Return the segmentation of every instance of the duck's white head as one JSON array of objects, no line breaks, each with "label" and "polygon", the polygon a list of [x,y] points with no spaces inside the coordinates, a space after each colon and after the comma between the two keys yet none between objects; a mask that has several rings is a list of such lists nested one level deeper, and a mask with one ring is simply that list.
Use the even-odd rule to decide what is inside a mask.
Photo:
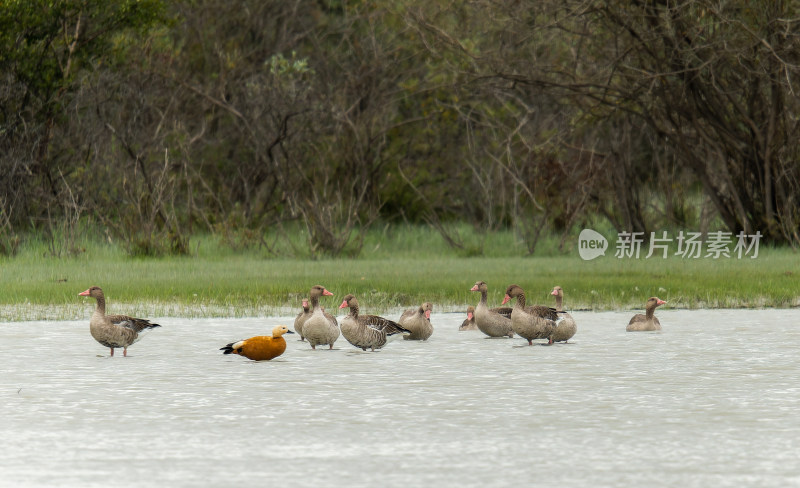
[{"label": "duck's white head", "polygon": [[272,331],[272,338],[276,338],[280,337],[285,334],[294,334],[294,332],[290,330],[287,326],[283,325],[279,325],[275,327],[274,327]]}]

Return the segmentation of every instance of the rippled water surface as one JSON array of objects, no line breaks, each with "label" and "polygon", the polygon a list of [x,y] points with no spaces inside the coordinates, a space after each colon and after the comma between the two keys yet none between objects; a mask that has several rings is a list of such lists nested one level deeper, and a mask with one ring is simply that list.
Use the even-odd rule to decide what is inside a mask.
[{"label": "rippled water surface", "polygon": [[341,337],[333,350],[314,350],[291,335],[286,353],[275,361],[255,363],[240,357],[223,356],[218,348],[234,340],[270,332],[272,325],[292,322],[286,318],[188,320],[166,318],[123,357],[120,350],[114,358],[88,334],[88,321],[0,323],[0,483],[4,486],[410,486],[511,486],[783,487],[800,485],[800,310],[717,311],[659,311],[663,333],[625,333],[625,326],[632,313],[574,313],[579,329],[572,344],[527,347],[522,339],[487,339],[479,332],[457,332],[463,314],[433,314],[434,334],[428,342],[395,341],[376,354],[354,349]]}]

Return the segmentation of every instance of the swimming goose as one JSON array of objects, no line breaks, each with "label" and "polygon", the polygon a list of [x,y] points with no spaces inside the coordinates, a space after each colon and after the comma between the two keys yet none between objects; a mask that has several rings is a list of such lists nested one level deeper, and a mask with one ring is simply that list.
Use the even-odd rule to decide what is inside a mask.
[{"label": "swimming goose", "polygon": [[398,321],[399,325],[409,330],[411,334],[403,336],[405,340],[420,340],[425,341],[433,334],[433,327],[430,321],[430,316],[432,309],[432,303],[426,302],[416,309],[405,310]]},{"label": "swimming goose", "polygon": [[568,340],[574,336],[577,330],[577,326],[573,318],[569,313],[563,312],[562,305],[564,295],[563,290],[560,286],[555,286],[550,294],[555,296],[556,304],[556,309],[559,319],[556,323],[556,328],[550,336],[549,341],[550,345],[555,342],[568,342]]},{"label": "swimming goose", "polygon": [[311,315],[303,324],[302,328],[303,334],[313,349],[316,349],[316,345],[328,344],[332,350],[334,342],[339,338],[339,328],[336,318],[324,311],[319,305],[319,298],[322,296],[332,296],[333,294],[320,285],[316,285],[311,288],[309,295],[312,310]]},{"label": "swimming goose", "polygon": [[282,336],[285,334],[294,334],[285,325],[280,325],[273,328],[272,332],[272,336],[256,336],[251,338],[228,344],[222,348],[223,354],[236,354],[255,361],[270,360],[283,354],[286,348],[286,341]]},{"label": "swimming goose", "polygon": [[512,311],[511,319],[513,331],[522,337],[528,340],[530,346],[533,339],[548,338],[555,328],[555,321],[557,317],[555,310],[542,306],[530,306],[526,307],[524,291],[519,285],[512,284],[507,288],[503,304],[516,297],[517,301]]},{"label": "swimming goose", "polygon": [[312,314],[310,310],[309,303],[308,299],[303,298],[302,303],[302,311],[296,316],[293,327],[295,332],[300,335],[300,341],[303,341],[305,338],[302,331],[302,327],[305,322]]},{"label": "swimming goose", "polygon": [[374,351],[383,347],[387,342],[389,338],[398,334],[411,334],[409,330],[390,320],[376,315],[359,315],[359,307],[357,299],[351,294],[347,294],[339,308],[349,308],[349,314],[341,320],[341,333],[348,342],[364,351],[368,348]]},{"label": "swimming goose", "polygon": [[93,338],[106,347],[110,347],[110,355],[114,356],[114,348],[123,348],[123,356],[127,357],[127,347],[138,341],[144,332],[160,326],[145,319],[141,319],[123,315],[106,315],[104,294],[101,288],[97,286],[93,286],[77,295],[82,296],[89,296],[96,299],[97,306],[90,320],[90,332]]},{"label": "swimming goose", "polygon": [[478,330],[477,326],[475,322],[474,312],[476,308],[472,306],[468,306],[467,311],[467,319],[464,320],[462,324],[459,328],[459,331]]},{"label": "swimming goose", "polygon": [[646,314],[637,314],[632,317],[626,328],[626,331],[654,331],[663,330],[659,321],[654,315],[654,311],[658,307],[668,302],[664,301],[657,297],[651,297],[647,300],[646,307]]},{"label": "swimming goose", "polygon": [[513,333],[511,323],[511,317],[512,309],[507,307],[500,307],[489,309],[487,304],[488,286],[484,281],[479,281],[469,290],[475,292],[480,292],[481,296],[480,300],[475,310],[475,324],[479,330],[490,337],[513,337]]}]

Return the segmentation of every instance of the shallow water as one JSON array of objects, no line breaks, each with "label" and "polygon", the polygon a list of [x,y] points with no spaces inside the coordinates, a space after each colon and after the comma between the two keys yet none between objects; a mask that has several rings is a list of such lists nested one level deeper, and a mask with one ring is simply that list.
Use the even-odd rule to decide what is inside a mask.
[{"label": "shallow water", "polygon": [[340,338],[334,350],[314,350],[291,335],[286,353],[275,361],[255,363],[240,357],[223,356],[218,348],[234,340],[270,332],[271,326],[291,319],[158,319],[164,327],[150,332],[123,357],[119,349],[114,358],[88,334],[88,321],[0,323],[0,485],[5,486],[327,486],[512,486],[783,487],[800,485],[800,310],[659,311],[663,333],[625,333],[625,326],[632,313],[574,313],[579,329],[572,344],[527,347],[522,339],[487,339],[479,332],[457,332],[463,314],[433,314],[434,334],[428,342],[395,341],[377,353],[357,351]]}]

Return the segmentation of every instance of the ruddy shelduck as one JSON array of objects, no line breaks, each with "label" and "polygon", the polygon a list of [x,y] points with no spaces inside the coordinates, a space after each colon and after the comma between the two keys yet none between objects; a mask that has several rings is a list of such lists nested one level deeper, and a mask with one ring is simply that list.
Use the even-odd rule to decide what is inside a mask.
[{"label": "ruddy shelduck", "polygon": [[280,325],[273,328],[272,332],[272,336],[256,336],[251,338],[228,344],[220,349],[225,354],[236,354],[257,361],[273,359],[283,354],[286,348],[286,342],[282,335],[287,334],[294,334],[285,325]]}]

